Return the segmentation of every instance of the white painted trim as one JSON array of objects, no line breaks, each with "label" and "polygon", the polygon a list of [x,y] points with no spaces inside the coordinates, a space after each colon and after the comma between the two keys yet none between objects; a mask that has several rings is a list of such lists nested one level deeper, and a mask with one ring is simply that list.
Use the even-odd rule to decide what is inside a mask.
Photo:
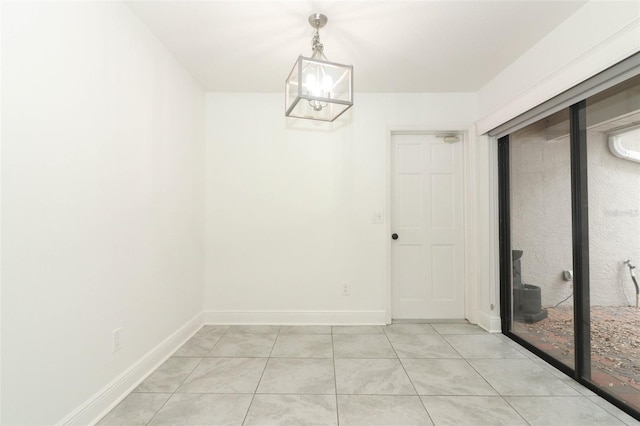
[{"label": "white painted trim", "polygon": [[450,123],[450,125],[446,125],[435,127],[428,127],[417,125],[394,125],[392,124],[387,126],[387,133],[390,141],[391,134],[405,133],[412,134],[420,134],[431,135],[445,133],[458,133],[465,134],[470,125],[469,123]]},{"label": "white painted trim", "polygon": [[477,121],[479,134],[483,134],[538,105],[569,89],[630,56],[640,51],[640,42],[638,36],[640,32],[640,18],[636,18],[627,25],[588,50],[534,83],[488,114]]},{"label": "white painted trim", "polygon": [[[1,273],[2,265],[1,261],[2,257],[1,243],[0,245],[0,306],[2,306],[2,281],[1,277],[4,275]],[[0,235],[2,235],[1,225],[3,222],[1,218],[1,212],[3,211],[1,207],[2,203],[2,197],[0,197]],[[2,413],[2,390],[3,386],[0,386],[0,413]],[[0,363],[0,385],[2,382],[2,363]],[[2,337],[0,333],[0,354],[2,354]],[[3,330],[2,323],[2,315],[0,315],[0,330]],[[2,8],[0,5],[0,22],[2,22]],[[2,188],[1,180],[1,176],[4,176],[1,172],[1,166],[0,168],[0,188]],[[2,93],[2,88],[1,77],[0,80],[0,93]],[[0,136],[0,157],[2,152],[1,145],[2,145]],[[1,105],[2,103],[0,101],[0,117],[2,116],[1,109],[2,111]],[[2,69],[1,58],[0,54],[0,69]],[[0,122],[0,135],[2,134],[1,129],[1,119]],[[0,46],[1,44],[1,32],[0,30]],[[0,160],[0,166],[2,163]]]},{"label": "white painted trim", "polygon": [[477,192],[477,186],[475,183],[477,180],[477,142],[476,126],[473,124],[467,133],[464,141],[463,156],[465,160],[464,175],[464,209],[465,233],[464,237],[465,287],[465,316],[468,321],[473,324],[477,324],[478,305],[477,301],[478,287],[477,277],[478,273],[476,249],[477,243],[477,205],[474,198]]},{"label": "white painted trim", "polygon": [[158,368],[169,357],[201,328],[204,322],[202,313],[199,313],[150,351],[99,391],[83,404],[56,424],[63,425],[82,425],[95,424],[118,404],[150,374]]},{"label": "white painted trim", "polygon": [[500,319],[500,264],[499,241],[499,207],[498,146],[497,139],[490,136],[488,141],[490,176],[489,175],[490,199],[490,222],[489,226],[490,234],[490,277],[489,281],[490,287],[490,303],[493,307],[488,308]]},{"label": "white painted trim", "polygon": [[391,156],[392,138],[393,130],[387,126],[386,136],[385,153],[385,210],[386,214],[385,227],[385,272],[386,296],[387,316],[386,321],[389,325],[392,321],[392,278],[391,255],[391,238],[392,232],[391,209]]},{"label": "white painted trim", "polygon": [[268,310],[264,311],[258,310],[249,311],[231,310],[227,310],[217,311],[212,310],[204,312],[204,324],[239,324],[243,325],[248,324],[252,325],[256,324],[265,325],[382,325],[387,324],[387,318],[388,314],[386,310],[358,311],[277,311]]},{"label": "white painted trim", "polygon": [[479,320],[477,324],[479,326],[485,330],[491,333],[501,333],[501,321],[499,316],[492,315],[490,316],[483,312],[479,312]]}]

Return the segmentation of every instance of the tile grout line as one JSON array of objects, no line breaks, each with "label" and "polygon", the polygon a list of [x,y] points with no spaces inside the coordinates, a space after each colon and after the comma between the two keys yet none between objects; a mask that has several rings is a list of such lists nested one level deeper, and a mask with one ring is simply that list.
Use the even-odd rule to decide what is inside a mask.
[{"label": "tile grout line", "polygon": [[[597,395],[589,396],[584,396],[596,405],[603,409],[608,413],[616,418],[626,426],[632,426],[632,425],[628,423],[611,409],[601,406],[595,402],[594,402],[592,398],[598,398],[603,399],[603,398]],[[623,414],[629,416],[629,414],[628,414],[617,407],[613,406],[613,408],[620,410],[622,415]],[[607,404],[611,404],[611,403],[605,400],[604,400]],[[630,416],[635,422],[637,422],[637,420]],[[637,424],[638,423],[633,423],[633,424]]]},{"label": "tile grout line", "polygon": [[[482,379],[488,386],[496,392],[497,396],[505,402],[525,423],[525,424],[530,425],[530,424],[523,416],[519,411],[514,408],[494,386],[489,383],[487,379],[470,363],[468,359],[461,354],[451,343],[445,336],[446,336],[436,330],[436,331],[454,350],[459,356],[460,354],[460,359],[464,360]],[[477,359],[495,359],[493,358],[474,358]],[[472,334],[459,334],[462,335],[474,335]],[[479,395],[468,395],[471,396],[481,396]],[[494,396],[488,396],[491,397],[496,397]]]},{"label": "tile grout line", "polygon": [[460,357],[462,359],[466,359],[454,346],[445,336],[436,330],[436,331],[441,338],[453,349],[455,353],[457,353]]},{"label": "tile grout line", "polygon": [[[466,357],[462,357],[465,361],[490,387],[496,391],[497,395],[528,425],[531,425],[518,410],[511,404],[509,402],[505,397],[505,395],[501,394],[478,370],[474,367]],[[486,359],[493,360],[514,359],[526,359],[533,362],[534,361],[527,358],[469,358],[472,359]],[[529,395],[524,397],[530,397]],[[507,396],[512,396],[511,394]]]},{"label": "tile grout line", "polygon": [[388,342],[395,354],[400,365],[405,373],[405,374],[412,386],[414,390],[415,394],[418,398],[419,401],[432,424],[435,425],[434,421],[421,398],[411,378],[407,372],[405,367],[395,348],[389,338],[385,330],[383,329],[384,334]]},{"label": "tile grout line", "polygon": [[338,395],[337,382],[336,363],[334,343],[334,339],[333,326],[331,326],[331,331],[332,353],[332,357],[334,373],[334,386],[336,406],[336,425],[338,426],[340,425],[339,416]]},{"label": "tile grout line", "polygon": [[499,394],[500,398],[516,413],[517,413],[527,425],[531,425],[517,409],[506,399],[503,395]]},{"label": "tile grout line", "polygon": [[272,355],[275,346],[280,336],[280,333],[282,329],[281,325],[277,333],[268,356],[266,359],[265,365],[262,372],[257,384],[252,395],[251,400],[247,408],[244,418],[242,422],[242,426],[244,426],[248,416],[250,410],[263,377]]},{"label": "tile grout line", "polygon": [[[470,362],[466,357],[462,357],[462,354],[461,356],[462,358],[477,375],[482,378],[482,379],[489,387],[495,391],[498,396],[502,397],[501,393],[477,370]],[[483,359],[481,358],[471,358],[474,359]]]},{"label": "tile grout line", "polygon": [[[525,422],[525,423],[529,424],[517,410],[512,406],[508,402],[500,392],[472,365],[468,358],[464,357],[462,357],[467,364],[478,374],[487,385],[495,391],[497,395],[515,411]],[[470,358],[473,359],[493,359],[491,358]]]},{"label": "tile grout line", "polygon": [[[590,402],[595,406],[602,410],[619,421],[622,425],[626,426],[630,426],[628,423],[616,414],[608,409],[596,403],[592,398],[599,398],[603,400],[609,404],[611,404],[603,398],[597,395],[592,396],[580,395],[580,397],[584,398]],[[639,421],[630,416],[634,421],[634,426]],[[628,415],[625,411],[620,410],[622,414]],[[618,407],[612,406],[616,408]]]},{"label": "tile grout line", "polygon": [[[528,361],[538,367],[543,367],[534,360],[526,356],[514,358],[510,357],[504,358],[483,357],[481,358],[465,357],[451,344],[447,338],[450,334],[442,334],[436,329],[434,335],[440,336],[459,356],[459,358],[409,358],[401,359],[390,338],[397,335],[413,336],[428,335],[423,333],[388,333],[381,327],[382,331],[391,347],[402,368],[410,382],[423,407],[427,414],[429,419],[433,422],[431,415],[415,386],[414,382],[404,366],[404,361],[410,360],[429,359],[464,359],[466,364],[497,394],[493,395],[461,394],[442,395],[444,394],[425,395],[423,396],[440,397],[458,397],[462,396],[473,397],[499,397],[507,406],[517,413],[518,417],[527,425],[531,424],[524,417],[506,398],[514,398],[514,404],[516,399],[521,398],[538,398],[557,397],[570,399],[579,398],[588,399],[593,406],[597,407],[603,412],[611,416],[623,424],[627,423],[617,415],[593,401],[590,396],[583,394],[576,389],[566,383],[564,384],[576,391],[576,395],[552,395],[548,394],[542,395],[503,395],[472,365],[470,361],[480,360],[503,361]],[[159,394],[168,394],[169,396],[155,412],[146,424],[149,425],[158,417],[158,415],[177,394],[184,394],[178,391],[188,380],[194,373],[194,372],[217,346],[221,344],[224,336],[234,334],[230,333],[231,325],[223,332],[214,334],[220,336],[209,351],[204,357],[192,356],[177,356],[175,355],[181,348],[176,349],[168,358],[184,358],[188,359],[193,358],[200,358],[184,379],[177,386],[173,392],[136,392],[136,393]],[[280,336],[294,335],[299,333],[284,333],[281,325],[275,335],[270,352],[267,356],[264,367],[256,386],[253,392],[243,393],[239,395],[251,395],[250,402],[246,410],[242,425],[245,424],[256,395],[267,368],[271,359],[278,359],[272,356]],[[338,399],[339,395],[337,385],[337,371],[336,366],[337,360],[335,354],[335,336],[341,335],[341,333],[334,333],[334,327],[331,325],[332,359],[334,371],[334,383],[335,389],[334,393],[336,406],[336,417],[337,425],[340,426]],[[199,395],[200,394],[211,394],[230,395],[225,392],[215,393],[217,392],[189,392],[189,394]],[[543,372],[562,382],[562,378],[556,376],[545,368],[541,368],[545,371]],[[391,397],[398,396],[403,397],[407,395],[387,394],[374,394],[379,396]],[[463,335],[467,336],[475,335],[475,333],[456,333],[452,335],[458,336]],[[302,356],[300,357],[290,357],[298,359],[327,359],[325,358],[311,358]],[[230,357],[214,357],[217,358],[240,358],[237,356]],[[308,393],[310,395],[324,395],[326,394]],[[248,358],[260,358],[264,360],[265,356]],[[325,333],[310,333],[320,335]],[[375,358],[362,358],[365,359],[377,359]],[[156,368],[150,375],[157,371]],[[262,333],[250,333],[253,334],[264,334]],[[281,395],[288,395],[288,392]],[[307,395],[306,393],[299,395]]]},{"label": "tile grout line", "polygon": [[232,326],[230,324],[229,327],[227,329],[220,337],[215,343],[209,351],[205,356],[206,359],[213,351],[216,347],[223,339],[227,334],[232,334],[228,332],[230,330]]},{"label": "tile grout line", "polygon": [[[157,416],[158,414],[174,396],[180,388],[203,361],[206,357],[206,355],[200,359],[200,360],[194,367],[180,384],[176,388],[171,394],[170,396],[154,414],[150,419],[145,425],[149,425]],[[219,339],[215,343],[212,348],[207,354],[211,352],[213,349],[227,333],[231,326],[229,326]],[[168,359],[169,359],[181,348],[177,348],[171,355]],[[197,331],[199,332],[203,330],[206,326],[206,323]],[[154,372],[158,370],[156,369]]]}]

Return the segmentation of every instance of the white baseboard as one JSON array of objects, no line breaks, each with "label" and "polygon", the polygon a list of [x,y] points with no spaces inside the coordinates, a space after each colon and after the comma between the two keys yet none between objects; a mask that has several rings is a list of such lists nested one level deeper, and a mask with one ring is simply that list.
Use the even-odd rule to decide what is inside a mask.
[{"label": "white baseboard", "polygon": [[382,325],[387,324],[388,312],[384,310],[374,311],[247,311],[226,310],[222,311],[204,311],[204,318],[205,324],[258,324],[289,325]]},{"label": "white baseboard", "polygon": [[491,333],[501,333],[501,320],[499,316],[489,315],[483,312],[478,312],[478,321],[477,325],[487,331]]},{"label": "white baseboard", "polygon": [[203,314],[199,313],[179,329],[136,362],[88,400],[58,423],[60,425],[91,425],[97,422],[120,402],[151,373],[156,369],[172,354],[190,338],[203,324]]}]

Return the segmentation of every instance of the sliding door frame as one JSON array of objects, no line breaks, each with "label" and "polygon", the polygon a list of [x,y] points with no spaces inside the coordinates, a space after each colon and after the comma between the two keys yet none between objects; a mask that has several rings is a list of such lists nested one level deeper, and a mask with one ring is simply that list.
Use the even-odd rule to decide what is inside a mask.
[{"label": "sliding door frame", "polygon": [[589,288],[589,231],[588,208],[587,132],[586,119],[586,100],[582,100],[570,106],[571,197],[572,207],[572,250],[574,275],[573,282],[574,328],[574,369],[512,332],[511,326],[512,316],[512,277],[510,191],[509,135],[502,136],[498,140],[499,252],[501,327],[504,334],[556,368],[576,380],[587,388],[633,416],[640,421],[640,412],[619,399],[591,381],[590,297]]},{"label": "sliding door frame", "polygon": [[588,185],[587,158],[586,105],[586,99],[570,106],[571,195],[572,205],[572,241],[574,278],[573,285],[574,335],[575,348],[574,352],[575,360],[575,373],[578,377],[590,380],[591,371],[590,314],[589,261]]},{"label": "sliding door frame", "polygon": [[511,283],[512,266],[511,263],[511,228],[510,205],[510,179],[509,134],[498,139],[498,194],[499,204],[498,208],[499,218],[499,265],[500,287],[500,299],[501,329],[504,334],[510,333],[511,319],[512,314]]},{"label": "sliding door frame", "polygon": [[510,196],[510,168],[509,145],[509,134],[498,139],[498,160],[499,236],[500,295],[501,329],[505,335],[564,373],[577,379],[576,373],[573,369],[547,353],[541,350],[523,338],[513,333],[511,329],[512,313],[512,290],[511,286],[512,274]]}]

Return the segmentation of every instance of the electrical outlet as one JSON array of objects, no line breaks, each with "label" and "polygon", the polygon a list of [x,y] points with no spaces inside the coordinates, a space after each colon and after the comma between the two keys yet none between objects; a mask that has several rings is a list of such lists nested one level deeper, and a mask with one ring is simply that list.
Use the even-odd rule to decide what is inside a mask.
[{"label": "electrical outlet", "polygon": [[112,353],[115,353],[121,349],[121,334],[122,328],[118,328],[118,329],[113,330],[112,337]]},{"label": "electrical outlet", "polygon": [[350,286],[348,282],[343,282],[342,285],[342,295],[345,296],[349,296],[350,294]]}]

